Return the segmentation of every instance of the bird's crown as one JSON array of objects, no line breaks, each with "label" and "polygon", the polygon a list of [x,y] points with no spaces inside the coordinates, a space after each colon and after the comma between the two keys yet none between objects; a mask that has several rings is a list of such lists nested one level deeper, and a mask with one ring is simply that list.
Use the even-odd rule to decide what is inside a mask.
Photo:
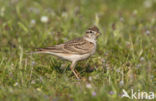
[{"label": "bird's crown", "polygon": [[88,28],[88,31],[87,29],[86,33],[90,33],[92,31],[99,33],[99,29],[95,26]]}]

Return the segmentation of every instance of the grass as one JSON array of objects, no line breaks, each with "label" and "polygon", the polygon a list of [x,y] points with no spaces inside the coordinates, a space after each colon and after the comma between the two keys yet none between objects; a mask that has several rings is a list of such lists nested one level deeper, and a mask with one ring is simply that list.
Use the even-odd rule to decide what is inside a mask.
[{"label": "grass", "polygon": [[[156,92],[156,36],[156,12],[155,14],[156,6],[156,0],[0,0],[0,100],[3,101],[78,101],[131,101],[132,99],[121,97],[123,88],[131,95],[131,88],[135,91]],[[98,42],[97,50],[95,54],[87,60],[79,62],[76,67],[77,71],[79,71],[82,78],[80,81],[76,80],[69,68],[70,62],[64,61],[49,55],[29,55],[25,53],[32,51],[37,47],[45,47],[61,43],[74,38],[84,36],[86,29],[93,25],[97,25],[103,34],[99,37]],[[49,21],[46,21],[47,17]]]}]

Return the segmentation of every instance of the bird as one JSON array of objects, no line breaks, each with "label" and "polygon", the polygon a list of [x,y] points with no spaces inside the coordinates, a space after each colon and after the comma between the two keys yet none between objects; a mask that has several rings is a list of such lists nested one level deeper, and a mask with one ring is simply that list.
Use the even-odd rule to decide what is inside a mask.
[{"label": "bird", "polygon": [[72,40],[68,41],[58,45],[50,46],[52,47],[42,48],[37,48],[37,50],[33,52],[30,53],[43,53],[50,54],[54,56],[56,56],[69,61],[71,62],[70,68],[73,73],[76,77],[78,79],[80,79],[78,75],[77,74],[74,69],[77,62],[88,58],[95,53],[97,45],[96,43],[97,39],[101,33],[100,32],[97,26],[94,25],[94,26],[88,28],[84,36],[79,38],[76,38]]}]

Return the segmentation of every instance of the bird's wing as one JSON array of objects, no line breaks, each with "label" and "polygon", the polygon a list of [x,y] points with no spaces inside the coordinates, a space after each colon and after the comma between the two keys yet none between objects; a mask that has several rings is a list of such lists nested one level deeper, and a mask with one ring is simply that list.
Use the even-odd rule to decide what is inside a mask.
[{"label": "bird's wing", "polygon": [[50,53],[50,52],[54,53],[58,53],[73,54],[85,54],[91,52],[94,48],[95,47],[93,43],[89,42],[82,38],[78,38],[73,40],[63,43],[65,44],[56,45],[51,47],[43,48],[37,48],[39,49],[35,52],[42,53]]},{"label": "bird's wing", "polygon": [[70,52],[68,53],[81,54],[85,54],[91,52],[94,48],[95,47],[94,44],[82,38],[77,38],[77,39],[69,41],[64,44],[64,50]]}]

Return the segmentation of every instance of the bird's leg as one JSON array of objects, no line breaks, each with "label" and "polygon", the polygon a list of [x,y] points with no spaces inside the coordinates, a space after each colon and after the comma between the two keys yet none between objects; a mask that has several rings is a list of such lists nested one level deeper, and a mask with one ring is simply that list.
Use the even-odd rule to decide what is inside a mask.
[{"label": "bird's leg", "polygon": [[75,71],[74,70],[74,69],[76,62],[72,62],[72,65],[71,63],[70,68],[78,80],[79,80],[79,78]]}]

